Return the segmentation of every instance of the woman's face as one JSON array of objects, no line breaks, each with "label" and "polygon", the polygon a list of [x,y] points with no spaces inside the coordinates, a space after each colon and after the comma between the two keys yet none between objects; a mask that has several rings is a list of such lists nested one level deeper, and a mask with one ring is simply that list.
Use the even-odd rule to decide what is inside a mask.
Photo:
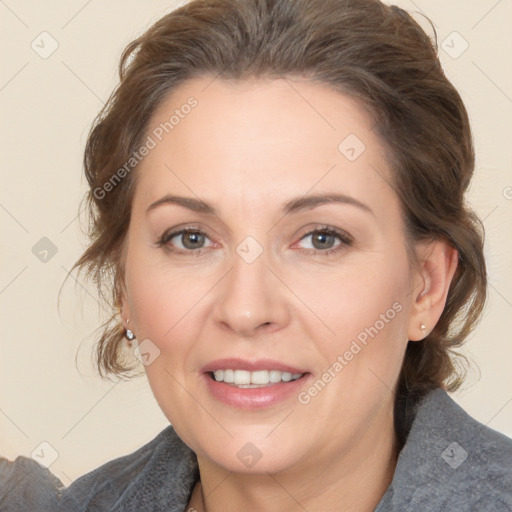
[{"label": "woman's face", "polygon": [[320,84],[299,80],[228,81],[206,77],[189,80],[173,92],[152,116],[145,136],[146,154],[139,164],[131,218],[125,249],[125,294],[122,313],[137,337],[150,384],[159,405],[181,438],[205,461],[235,472],[275,472],[363,452],[372,457],[378,442],[393,437],[393,391],[401,366],[411,321],[411,305],[417,292],[407,257],[402,216],[382,146],[372,128],[372,119],[354,100]]}]

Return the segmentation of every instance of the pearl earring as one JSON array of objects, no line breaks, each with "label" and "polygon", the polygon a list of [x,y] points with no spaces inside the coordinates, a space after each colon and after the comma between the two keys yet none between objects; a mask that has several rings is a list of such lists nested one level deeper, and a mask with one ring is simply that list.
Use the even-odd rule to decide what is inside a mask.
[{"label": "pearl earring", "polygon": [[[126,331],[126,338],[130,341],[134,339],[134,334],[131,330],[127,328]],[[127,321],[127,326],[129,322],[129,318]]]},{"label": "pearl earring", "polygon": [[426,328],[427,328],[425,324],[421,324],[420,327],[421,331],[422,329],[423,334],[425,334]]}]

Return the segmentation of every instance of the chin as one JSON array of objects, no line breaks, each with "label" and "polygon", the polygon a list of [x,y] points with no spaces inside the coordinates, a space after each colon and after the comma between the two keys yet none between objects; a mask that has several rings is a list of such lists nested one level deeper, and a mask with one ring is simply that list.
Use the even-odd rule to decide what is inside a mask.
[{"label": "chin", "polygon": [[[269,435],[276,426],[275,424],[257,428],[245,427],[239,427],[239,433],[226,424],[227,430],[233,433],[232,437],[228,435],[207,437],[200,434],[188,444],[198,456],[228,471],[244,474],[255,474],[278,473],[288,470],[298,463],[306,448],[303,441],[285,430],[278,433],[274,432]],[[298,447],[302,448],[299,453]]]},{"label": "chin", "polygon": [[260,449],[257,444],[250,441],[240,442],[236,442],[221,449],[217,450],[211,450],[210,448],[205,456],[213,463],[228,471],[240,474],[253,475],[264,475],[269,473],[273,474],[283,472],[290,469],[298,462],[296,459],[298,453],[290,453],[289,450],[279,450],[277,446],[272,447],[268,444]]}]

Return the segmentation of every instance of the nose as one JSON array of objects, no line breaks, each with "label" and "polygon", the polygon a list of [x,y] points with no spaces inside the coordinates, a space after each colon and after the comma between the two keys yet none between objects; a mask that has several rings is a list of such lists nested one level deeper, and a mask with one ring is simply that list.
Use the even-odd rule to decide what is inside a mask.
[{"label": "nose", "polygon": [[270,268],[264,251],[254,262],[249,263],[234,252],[233,266],[223,280],[218,292],[214,309],[214,317],[215,323],[225,330],[229,330],[240,337],[251,338],[264,332],[269,333],[285,327],[289,321],[290,315],[287,300],[286,287],[275,272]]}]

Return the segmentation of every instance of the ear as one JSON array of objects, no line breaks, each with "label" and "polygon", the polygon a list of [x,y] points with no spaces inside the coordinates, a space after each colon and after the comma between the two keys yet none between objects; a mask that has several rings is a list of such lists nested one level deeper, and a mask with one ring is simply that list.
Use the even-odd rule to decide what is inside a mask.
[{"label": "ear", "polygon": [[[458,262],[458,251],[443,240],[436,239],[428,243],[417,244],[416,250],[420,266],[413,271],[413,282],[415,286],[412,292],[413,297],[408,329],[408,339],[412,341],[422,340],[431,332],[438,321],[444,309],[450,285],[456,270]],[[423,324],[425,329],[420,328]]]},{"label": "ear", "polygon": [[[129,301],[127,300],[127,296],[125,288],[122,282],[117,279],[115,284],[116,290],[116,294],[117,304],[119,311],[119,321],[123,326],[125,330],[129,327],[128,323],[131,317],[129,305]],[[133,324],[131,327],[133,328]]]},{"label": "ear", "polygon": [[126,299],[124,295],[121,300],[120,311],[120,320],[125,330],[129,328],[132,329],[134,325],[130,324],[129,325],[130,317],[130,311],[127,300]]}]

